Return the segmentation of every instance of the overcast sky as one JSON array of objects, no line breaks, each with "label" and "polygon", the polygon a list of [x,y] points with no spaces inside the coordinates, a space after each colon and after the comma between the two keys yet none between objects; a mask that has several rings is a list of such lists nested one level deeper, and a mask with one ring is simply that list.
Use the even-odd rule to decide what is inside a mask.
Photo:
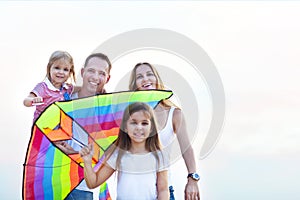
[{"label": "overcast sky", "polygon": [[[203,118],[200,126],[201,134],[197,135],[193,144],[197,158],[198,172],[201,176],[200,187],[202,200],[220,200],[285,199],[294,200],[299,199],[300,175],[299,171],[300,163],[300,130],[299,125],[300,103],[300,61],[299,57],[300,47],[300,1],[262,1],[250,2],[226,1],[156,2],[138,2],[134,1],[124,2],[108,2],[104,1],[94,2],[69,1],[63,2],[42,2],[30,1],[10,2],[0,1],[0,65],[2,69],[0,83],[2,87],[0,120],[2,141],[0,162],[1,184],[0,197],[4,199],[21,199],[23,164],[29,139],[34,108],[24,108],[22,101],[39,81],[43,80],[48,59],[52,52],[59,49],[68,51],[74,58],[76,71],[78,75],[85,58],[101,44],[116,35],[139,28],[155,28],[171,30],[184,35],[199,44],[213,62],[222,80],[226,98],[226,115],[221,137],[213,151],[205,159],[199,160],[199,153],[209,122],[211,112],[211,102],[203,80],[199,80],[202,101],[197,102],[200,112],[199,116]],[[130,70],[137,61],[144,60],[166,66],[178,59],[177,65],[172,63],[175,69],[180,69],[180,58],[165,52],[155,51],[137,51],[114,61],[111,81],[108,86],[109,91],[114,91],[119,79]],[[175,186],[177,199],[182,199],[186,173],[182,160],[176,163]],[[188,82],[191,88],[197,90],[198,85]],[[186,120],[193,120],[189,118],[191,113],[187,113]],[[184,75],[188,79],[194,75]],[[165,83],[171,87],[171,82]]]}]

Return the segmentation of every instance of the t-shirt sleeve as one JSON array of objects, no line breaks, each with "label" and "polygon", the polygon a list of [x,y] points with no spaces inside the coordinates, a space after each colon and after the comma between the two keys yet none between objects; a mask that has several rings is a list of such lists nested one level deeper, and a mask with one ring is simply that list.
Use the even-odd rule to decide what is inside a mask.
[{"label": "t-shirt sleeve", "polygon": [[45,85],[42,81],[41,83],[38,83],[31,92],[31,93],[35,94],[35,95],[40,97],[44,97],[45,91]]},{"label": "t-shirt sleeve", "polygon": [[170,162],[170,158],[166,152],[165,151],[161,151],[159,152],[158,153],[159,159],[159,163],[158,172],[168,170],[169,168]]},{"label": "t-shirt sleeve", "polygon": [[106,162],[107,166],[108,165],[115,170],[116,170],[117,166],[116,167],[116,163],[118,152],[117,148],[113,153],[108,159]]}]

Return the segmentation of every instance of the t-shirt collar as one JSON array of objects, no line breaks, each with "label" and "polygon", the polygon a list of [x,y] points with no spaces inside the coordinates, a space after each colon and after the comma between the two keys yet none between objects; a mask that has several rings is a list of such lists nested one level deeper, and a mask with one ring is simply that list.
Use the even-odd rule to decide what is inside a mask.
[{"label": "t-shirt collar", "polygon": [[[54,86],[50,81],[47,76],[44,81],[48,88],[49,89],[53,91],[59,91],[61,90],[55,87]],[[65,88],[66,90],[70,87],[65,83],[63,83],[62,88]]]}]

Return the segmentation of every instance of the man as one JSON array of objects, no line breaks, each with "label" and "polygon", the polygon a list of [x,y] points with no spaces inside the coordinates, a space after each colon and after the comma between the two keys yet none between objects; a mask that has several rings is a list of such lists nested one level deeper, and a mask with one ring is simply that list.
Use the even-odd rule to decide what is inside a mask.
[{"label": "man", "polygon": [[[98,94],[101,94],[106,92],[104,88],[105,84],[109,81],[110,77],[111,63],[106,55],[99,53],[94,53],[86,58],[84,66],[81,70],[81,74],[83,81],[82,86],[77,93],[72,94],[71,98],[73,99],[91,96]],[[66,200],[72,200],[74,199],[78,200],[89,199],[93,199],[93,192],[87,186],[84,180],[67,196]],[[59,142],[55,144],[63,151],[68,154],[77,153],[79,149],[76,149],[73,141],[67,142]]]}]

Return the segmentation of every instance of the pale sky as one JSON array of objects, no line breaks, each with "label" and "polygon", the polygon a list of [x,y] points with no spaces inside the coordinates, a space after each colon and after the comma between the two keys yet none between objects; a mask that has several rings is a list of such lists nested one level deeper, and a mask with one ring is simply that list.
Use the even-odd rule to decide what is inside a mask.
[{"label": "pale sky", "polygon": [[[201,176],[200,187],[202,200],[263,200],[267,199],[278,200],[285,199],[294,200],[299,199],[300,179],[299,169],[300,165],[300,130],[299,126],[300,108],[300,83],[299,79],[300,65],[299,53],[300,49],[300,2],[296,1],[287,2],[283,1],[215,1],[211,2],[201,1],[181,2],[133,1],[125,2],[87,1],[46,2],[24,1],[16,2],[0,1],[0,65],[2,70],[0,81],[4,91],[1,100],[1,115],[2,139],[0,164],[1,178],[0,199],[21,199],[23,165],[29,138],[34,109],[23,106],[22,101],[39,81],[43,80],[48,59],[52,52],[59,49],[67,51],[73,56],[77,75],[86,57],[101,44],[113,36],[136,29],[147,28],[168,29],[184,35],[200,45],[214,63],[222,80],[226,97],[226,115],[221,137],[213,151],[205,159],[199,160],[199,151],[210,121],[211,104],[205,83],[199,78],[199,86],[190,81],[190,85],[201,97],[199,101],[200,131],[193,144],[197,161],[198,172]],[[189,67],[173,55],[168,55],[159,51],[137,51],[114,61],[111,82],[108,86],[109,91],[114,91],[118,79],[131,69],[136,62],[146,60],[150,62],[166,66],[167,65]],[[186,176],[185,166],[181,160],[176,163],[175,188],[177,199],[182,199]],[[191,80],[195,77],[187,71],[184,77]],[[167,86],[172,86],[172,82],[167,82]],[[191,120],[187,112],[187,121]]]}]

